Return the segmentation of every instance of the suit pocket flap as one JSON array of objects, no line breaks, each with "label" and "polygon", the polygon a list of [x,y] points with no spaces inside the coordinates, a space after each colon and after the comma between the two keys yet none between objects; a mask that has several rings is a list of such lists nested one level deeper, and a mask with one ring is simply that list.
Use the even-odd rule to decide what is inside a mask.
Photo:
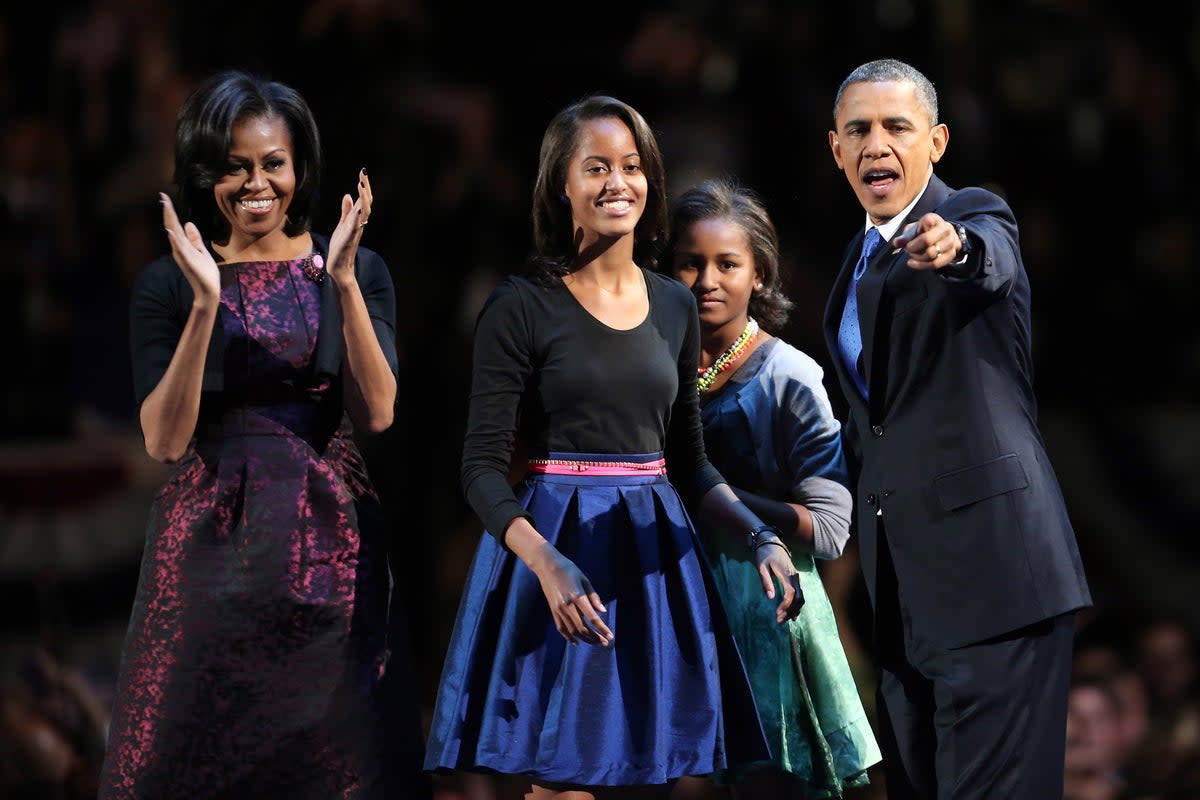
[{"label": "suit pocket flap", "polygon": [[1027,487],[1028,479],[1018,456],[1014,452],[980,464],[946,473],[933,480],[940,504],[944,510],[951,511],[993,496]]}]

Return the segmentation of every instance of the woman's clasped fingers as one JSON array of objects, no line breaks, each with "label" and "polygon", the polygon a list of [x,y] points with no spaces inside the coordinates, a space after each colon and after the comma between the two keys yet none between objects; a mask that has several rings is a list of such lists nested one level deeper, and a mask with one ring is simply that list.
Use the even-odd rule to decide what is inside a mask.
[{"label": "woman's clasped fingers", "polygon": [[574,631],[574,627],[571,623],[569,616],[562,608],[554,608],[551,613],[557,632],[569,643],[576,644],[577,640]]},{"label": "woman's clasped fingers", "polygon": [[598,643],[599,637],[591,630],[586,621],[583,610],[577,605],[577,601],[573,599],[565,601],[559,610],[558,615],[562,620],[569,634],[568,640],[574,643],[581,641],[591,644]]},{"label": "woman's clasped fingers", "polygon": [[612,633],[598,613],[604,609],[596,592],[578,594],[564,601],[557,614],[563,619],[573,638],[592,644],[606,646],[613,638]]},{"label": "woman's clasped fingers", "polygon": [[611,630],[600,616],[606,610],[597,592],[590,590],[587,594],[577,599],[577,606],[589,631],[596,639],[596,643],[606,646],[613,640],[614,636]]},{"label": "woman's clasped fingers", "polygon": [[612,640],[613,634],[599,615],[607,611],[588,579],[575,564],[548,544],[546,550],[548,557],[535,568],[557,629],[570,642],[575,643],[579,640],[606,645]]}]

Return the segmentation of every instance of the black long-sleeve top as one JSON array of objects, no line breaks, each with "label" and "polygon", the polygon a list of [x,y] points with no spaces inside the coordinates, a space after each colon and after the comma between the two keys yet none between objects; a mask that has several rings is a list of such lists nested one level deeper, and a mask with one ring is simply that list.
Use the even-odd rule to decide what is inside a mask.
[{"label": "black long-sleeve top", "polygon": [[466,498],[489,532],[500,537],[514,518],[531,517],[520,505],[506,478],[517,433],[531,454],[558,452],[619,455],[664,452],[671,482],[693,502],[724,479],[706,458],[696,390],[699,349],[699,326],[694,298],[680,282],[643,269],[649,300],[647,319],[633,329],[617,330],[602,323],[583,308],[565,285],[542,286],[524,277],[510,276],[494,289],[477,317],[468,421],[461,468],[461,482]]}]

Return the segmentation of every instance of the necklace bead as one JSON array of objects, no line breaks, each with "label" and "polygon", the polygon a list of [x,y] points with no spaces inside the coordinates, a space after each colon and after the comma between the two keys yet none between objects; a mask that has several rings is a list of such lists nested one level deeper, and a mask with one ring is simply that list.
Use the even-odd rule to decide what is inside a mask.
[{"label": "necklace bead", "polygon": [[703,393],[709,390],[715,382],[720,374],[730,368],[735,361],[744,353],[759,331],[759,326],[753,318],[748,318],[747,325],[739,336],[728,349],[717,358],[708,368],[698,368],[697,393]]}]

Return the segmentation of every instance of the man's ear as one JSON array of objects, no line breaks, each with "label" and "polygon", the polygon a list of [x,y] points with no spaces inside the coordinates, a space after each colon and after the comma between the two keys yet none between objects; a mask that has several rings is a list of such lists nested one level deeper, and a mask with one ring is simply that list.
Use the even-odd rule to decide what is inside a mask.
[{"label": "man's ear", "polygon": [[932,128],[930,133],[931,139],[931,161],[936,164],[940,159],[944,153],[947,147],[949,138],[949,133],[947,125],[942,122]]},{"label": "man's ear", "polygon": [[835,131],[828,131],[828,141],[836,164],[839,170],[844,169],[840,149],[840,142]]}]

